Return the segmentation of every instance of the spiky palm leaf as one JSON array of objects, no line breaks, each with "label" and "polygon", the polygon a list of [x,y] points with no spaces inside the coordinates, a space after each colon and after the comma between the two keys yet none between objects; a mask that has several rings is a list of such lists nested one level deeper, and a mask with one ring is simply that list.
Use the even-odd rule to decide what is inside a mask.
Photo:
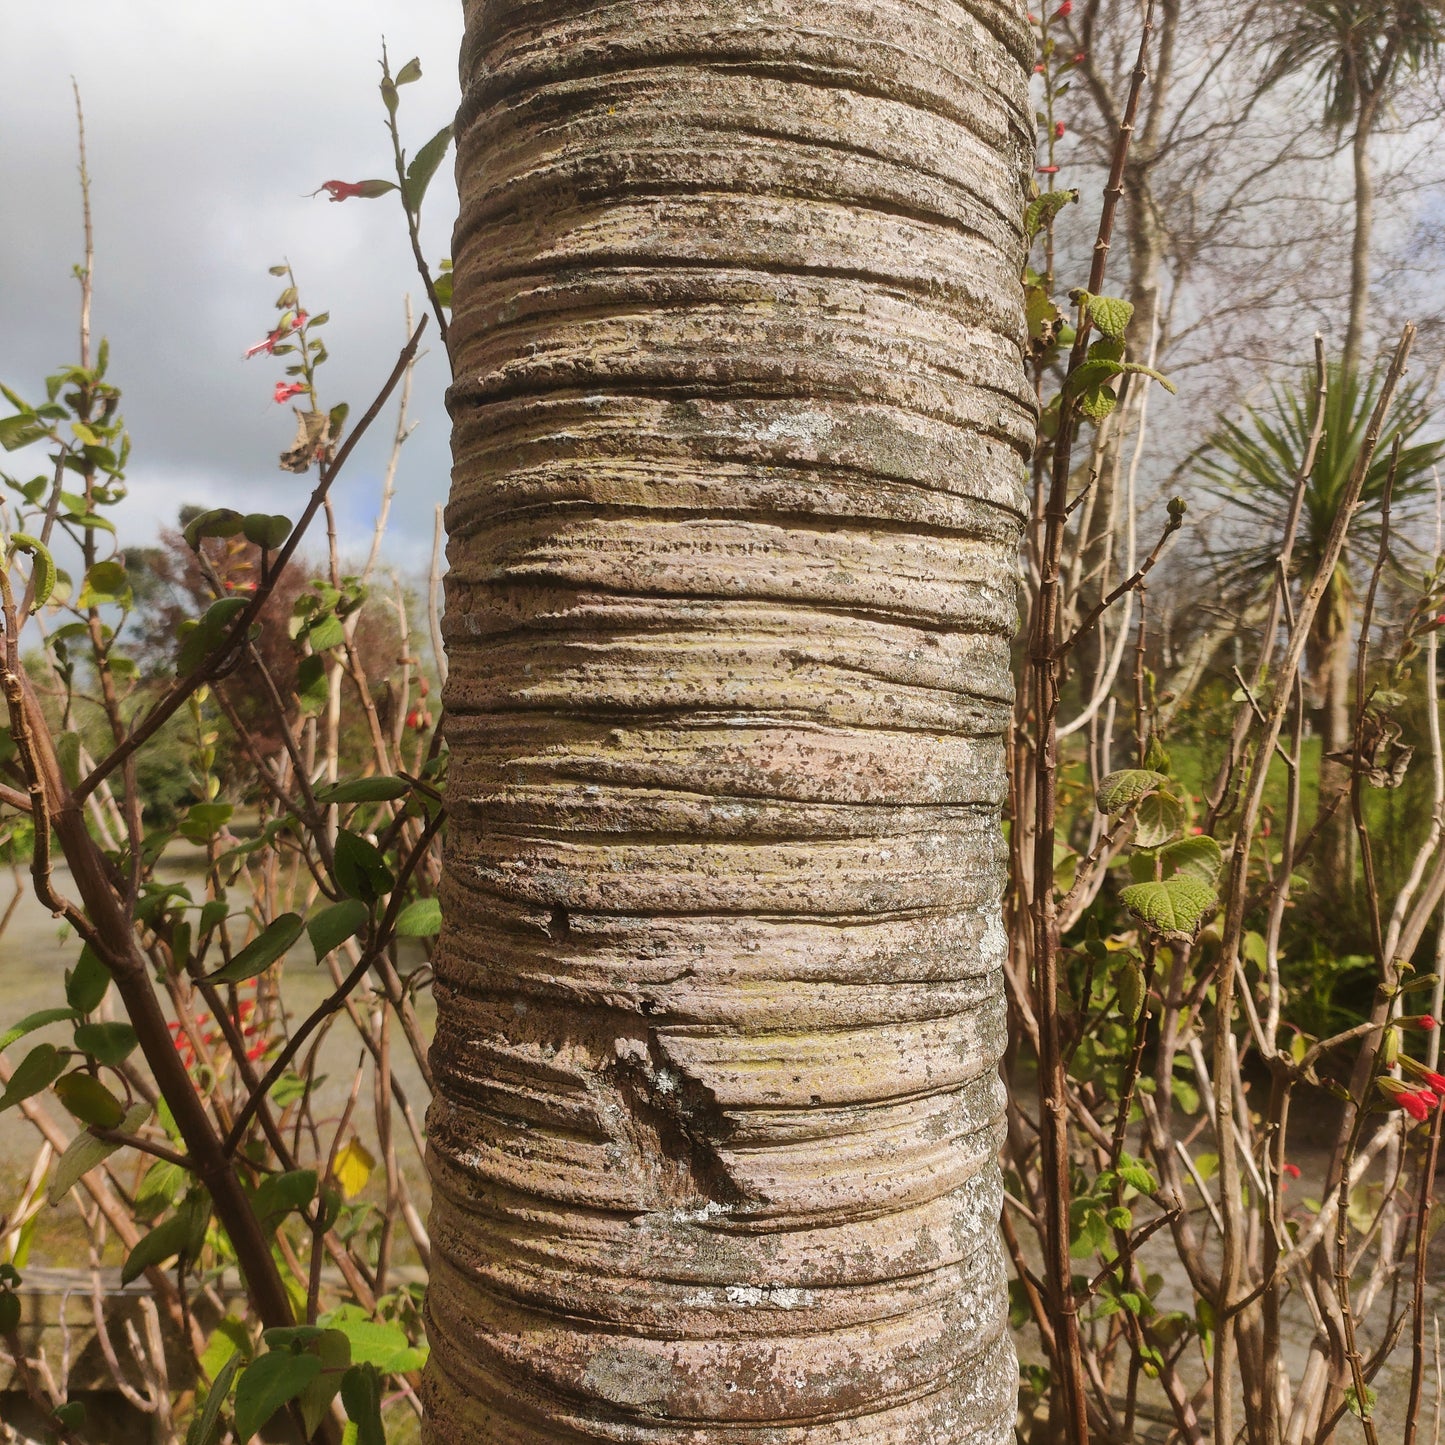
[{"label": "spiky palm leaf", "polygon": [[1325,123],[1340,133],[1356,119],[1362,99],[1374,100],[1387,95],[1400,75],[1415,72],[1436,58],[1445,44],[1445,4],[1440,0],[1289,0],[1280,7],[1278,41],[1266,76],[1269,84],[1292,74],[1313,72],[1314,82],[1325,90]]},{"label": "spiky palm leaf", "polygon": [[[1307,450],[1314,417],[1314,377],[1307,375],[1274,387],[1269,407],[1247,409],[1243,420],[1222,420],[1201,452],[1196,468],[1206,488],[1229,502],[1250,532],[1231,551],[1231,563],[1240,575],[1262,580],[1272,575],[1299,469]],[[1310,576],[1319,565],[1367,432],[1381,384],[1378,374],[1362,380],[1334,365],[1328,371],[1323,435],[1305,491],[1294,551],[1294,571]],[[1425,388],[1406,385],[1395,397],[1362,489],[1360,511],[1350,530],[1346,555],[1372,554],[1378,549],[1381,504],[1396,436],[1401,444],[1392,501],[1398,511],[1433,490],[1433,470],[1445,456],[1445,441],[1417,439],[1432,413]]]}]

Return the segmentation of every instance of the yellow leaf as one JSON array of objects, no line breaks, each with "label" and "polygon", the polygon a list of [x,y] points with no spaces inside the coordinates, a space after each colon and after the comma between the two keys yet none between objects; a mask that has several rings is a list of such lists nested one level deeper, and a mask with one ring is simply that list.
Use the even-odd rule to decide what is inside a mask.
[{"label": "yellow leaf", "polygon": [[344,1196],[348,1199],[354,1198],[365,1186],[377,1162],[374,1157],[355,1136],[337,1153],[333,1174]]}]

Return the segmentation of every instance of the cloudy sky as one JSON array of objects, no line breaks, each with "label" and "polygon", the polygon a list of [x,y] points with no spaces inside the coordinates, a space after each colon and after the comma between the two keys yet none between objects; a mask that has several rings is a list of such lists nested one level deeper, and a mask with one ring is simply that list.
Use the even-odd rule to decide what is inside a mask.
[{"label": "cloudy sky", "polygon": [[[187,502],[297,513],[306,482],[278,471],[275,460],[295,429],[290,410],[270,399],[283,362],[241,356],[272,324],[279,284],[267,267],[289,259],[310,312],[329,311],[329,361],[318,377],[323,406],[346,400],[358,416],[390,369],[403,336],[403,296],[420,290],[396,197],[335,203],[307,195],[324,181],[389,175],[390,153],[376,81],[383,35],[395,68],[419,56],[424,78],[402,91],[402,137],[413,151],[452,117],[461,22],[460,0],[250,0],[244,7],[215,0],[73,0],[61,5],[4,6],[0,29],[8,76],[0,94],[0,380],[23,395],[39,397],[44,374],[76,359],[78,288],[70,272],[83,253],[71,76],[84,100],[96,244],[94,331],[111,339],[111,370],[132,435],[131,498],[118,517],[123,541],[145,542]],[[419,427],[404,450],[387,555],[408,570],[426,565],[434,504],[445,496],[448,464],[444,361],[432,335],[432,353],[419,366],[412,413]],[[359,450],[336,492],[346,537],[354,547],[370,528],[393,417],[386,417]],[[449,156],[428,194],[423,240],[429,260],[447,255],[456,202]],[[0,457],[0,466],[24,478],[44,469],[42,456]]]}]

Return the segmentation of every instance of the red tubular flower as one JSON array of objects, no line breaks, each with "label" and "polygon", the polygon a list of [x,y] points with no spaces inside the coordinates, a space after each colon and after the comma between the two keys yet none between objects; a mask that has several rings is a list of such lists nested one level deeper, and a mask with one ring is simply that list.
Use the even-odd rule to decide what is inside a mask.
[{"label": "red tubular flower", "polygon": [[1043,63],[1037,63],[1034,68],[1034,74],[1041,74],[1045,72],[1045,67]]},{"label": "red tubular flower", "polygon": [[1056,14],[1056,18],[1066,18],[1071,14],[1073,6],[1072,0],[1063,0]]},{"label": "red tubular flower", "polygon": [[363,183],[350,183],[337,180],[330,180],[323,183],[320,189],[327,192],[332,202],[338,202],[361,195],[363,188]]},{"label": "red tubular flower", "polygon": [[1399,1020],[1400,1025],[1409,1028],[1414,1028],[1427,1032],[1435,1030],[1439,1025],[1439,1021],[1433,1016],[1429,1014],[1411,1016],[1403,1016]]},{"label": "red tubular flower", "polygon": [[273,392],[273,400],[278,404],[286,402],[291,398],[308,390],[306,384],[301,382],[289,383],[278,381]]},{"label": "red tubular flower", "polygon": [[1445,1099],[1445,1075],[1432,1071],[1426,1070],[1422,1072],[1421,1077],[1425,1085],[1443,1099]]},{"label": "red tubular flower", "polygon": [[1289,1177],[1296,1179],[1300,1178],[1301,1174],[1300,1168],[1294,1164],[1284,1163],[1281,1167],[1281,1173]]},{"label": "red tubular flower", "polygon": [[1057,173],[1060,168],[1056,165],[1036,166],[1036,173],[1041,174],[1051,175]]},{"label": "red tubular flower", "polygon": [[1421,1091],[1425,1099],[1429,1099],[1430,1104],[1425,1103],[1420,1093],[1410,1092],[1401,1093],[1395,1096],[1397,1104],[1418,1121],[1425,1121],[1428,1117],[1430,1105],[1434,1102],[1434,1096],[1425,1091]]},{"label": "red tubular flower", "polygon": [[280,327],[268,334],[266,338],[247,349],[244,353],[244,359],[249,359],[258,354],[272,354],[276,346],[285,333]]},{"label": "red tubular flower", "polygon": [[1054,133],[1056,138],[1062,138],[1066,130],[1065,123],[1060,120],[1055,123]]}]

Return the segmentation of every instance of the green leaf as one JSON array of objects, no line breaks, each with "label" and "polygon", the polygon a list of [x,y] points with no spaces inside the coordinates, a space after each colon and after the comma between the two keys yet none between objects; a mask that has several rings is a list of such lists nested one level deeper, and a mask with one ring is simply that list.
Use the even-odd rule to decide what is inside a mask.
[{"label": "green leaf", "polygon": [[1358,1395],[1355,1386],[1351,1384],[1345,1387],[1344,1396],[1345,1402],[1352,1414],[1361,1419],[1367,1418],[1373,1410],[1377,1402],[1378,1394],[1375,1388],[1366,1383],[1365,1390],[1365,1408],[1361,1409]]},{"label": "green leaf", "polygon": [[343,829],[338,832],[334,850],[336,883],[347,896],[373,903],[394,886],[394,878],[379,850],[359,834]]},{"label": "green leaf", "polygon": [[1138,1021],[1144,999],[1144,983],[1142,971],[1133,956],[1126,956],[1116,978],[1120,1012],[1126,1022],[1132,1025]]},{"label": "green leaf", "polygon": [[198,1361],[201,1369],[207,1377],[216,1380],[227,1363],[239,1356],[237,1367],[253,1355],[251,1336],[243,1320],[234,1315],[227,1315],[221,1319],[208,1338],[206,1345]]},{"label": "green leaf", "polygon": [[1120,899],[1126,907],[1151,929],[1161,934],[1193,937],[1216,902],[1216,893],[1210,885],[1201,879],[1187,874],[1177,874],[1162,881],[1137,883],[1121,890]]},{"label": "green leaf", "polygon": [[0,1035],[0,1051],[5,1050],[20,1038],[33,1031],[51,1023],[70,1021],[77,1018],[77,1011],[73,1008],[52,1008],[35,1012],[23,1018],[15,1025]]},{"label": "green leaf", "polygon": [[418,899],[403,909],[397,919],[395,929],[397,935],[403,937],[429,937],[439,934],[442,922],[441,904],[437,897]]},{"label": "green leaf", "polygon": [[143,1234],[128,1255],[121,1269],[121,1284],[127,1284],[140,1276],[148,1268],[161,1265],[184,1250],[191,1235],[190,1220],[178,1212],[156,1227]]},{"label": "green leaf", "polygon": [[[112,1141],[100,1139],[83,1130],[74,1137],[61,1156],[47,1188],[47,1201],[53,1205],[58,1204],[85,1173],[97,1166],[123,1146]],[[132,1106],[119,1125],[122,1133],[135,1134],[150,1116],[151,1107],[141,1100]]]},{"label": "green leaf", "polygon": [[[280,1076],[272,1088],[269,1096],[278,1108],[284,1109],[307,1094],[309,1085],[303,1078],[295,1073],[287,1071]],[[321,1075],[316,1078],[317,1085],[327,1076]]]},{"label": "green leaf", "polygon": [[186,817],[180,824],[179,831],[189,841],[202,844],[217,835],[234,814],[234,805],[218,802],[193,804],[187,811]]},{"label": "green leaf", "polygon": [[1101,386],[1125,370],[1124,364],[1116,361],[1092,356],[1069,373],[1065,389],[1067,394],[1073,396],[1093,388]]},{"label": "green leaf", "polygon": [[1033,199],[1027,206],[1025,214],[1025,229],[1030,241],[1069,204],[1078,201],[1080,192],[1076,189],[1046,192]]},{"label": "green leaf", "polygon": [[349,1342],[344,1334],[334,1330],[322,1330],[309,1347],[321,1360],[322,1370],[300,1395],[300,1402],[305,1437],[309,1439],[314,1438],[323,1418],[340,1387],[346,1370],[351,1364]]},{"label": "green leaf", "polygon": [[453,127],[448,123],[416,153],[407,170],[403,196],[408,209],[414,213],[419,211],[425,193],[452,141]]},{"label": "green leaf", "polygon": [[262,1355],[244,1369],[236,1388],[235,1405],[236,1434],[239,1440],[248,1442],[285,1405],[299,1396],[321,1371],[321,1360],[312,1354],[293,1354],[288,1351],[273,1351]]},{"label": "green leaf", "polygon": [[121,563],[114,561],[104,561],[93,564],[86,573],[78,601],[78,606],[83,609],[95,606],[118,603],[129,604],[132,593],[127,571]]},{"label": "green leaf", "polygon": [[288,951],[305,930],[304,921],[299,914],[293,912],[280,915],[257,937],[232,958],[231,962],[211,975],[211,981],[240,983],[257,976]]},{"label": "green leaf", "polygon": [[22,1312],[19,1297],[8,1288],[0,1292],[0,1336],[12,1334],[19,1326]]},{"label": "green leaf", "polygon": [[1098,786],[1096,802],[1099,811],[1109,815],[1121,813],[1129,806],[1153,791],[1166,785],[1170,780],[1160,773],[1145,769],[1122,769],[1107,775]]},{"label": "green leaf", "polygon": [[307,931],[319,962],[348,939],[356,936],[364,930],[370,918],[370,910],[367,904],[356,898],[348,898],[323,910],[308,920]]},{"label": "green leaf", "polygon": [[262,549],[271,550],[279,548],[291,533],[293,523],[287,517],[277,514],[257,514],[247,514],[242,520],[242,530],[246,539]]},{"label": "green leaf", "polygon": [[121,1102],[93,1076],[84,1072],[73,1072],[58,1079],[54,1085],[54,1092],[66,1109],[85,1124],[108,1129],[115,1129],[124,1121],[125,1109]]},{"label": "green leaf", "polygon": [[307,633],[308,640],[314,652],[320,654],[342,644],[345,639],[344,625],[340,619],[333,614],[327,614],[312,624]]},{"label": "green leaf", "polygon": [[303,1210],[315,1197],[317,1185],[317,1174],[314,1169],[290,1171],[279,1175],[271,1175],[264,1179],[252,1196],[253,1209],[263,1226],[269,1228],[289,1213]]},{"label": "green leaf", "polygon": [[33,413],[29,413],[0,419],[0,446],[7,451],[13,451],[52,436],[52,429],[43,421],[37,419]]},{"label": "green leaf", "polygon": [[1129,362],[1124,364],[1122,369],[1132,374],[1144,375],[1156,381],[1172,394],[1177,394],[1177,387],[1165,375],[1154,369],[1138,363]]},{"label": "green leaf", "polygon": [[1153,1195],[1157,1186],[1149,1170],[1141,1163],[1126,1153],[1122,1155],[1117,1172],[1120,1178],[1128,1185],[1143,1195]]},{"label": "green leaf", "polygon": [[201,540],[207,537],[231,537],[242,531],[244,520],[242,514],[231,508],[208,509],[192,519],[186,526],[183,534],[187,543],[193,550],[197,549]]},{"label": "green leaf", "polygon": [[203,1408],[194,1415],[186,1437],[186,1445],[216,1445],[220,1438],[222,1425],[222,1411],[229,1396],[234,1377],[245,1361],[243,1355],[238,1352],[232,1354],[214,1377],[213,1383],[206,1395]]},{"label": "green leaf", "polygon": [[50,551],[39,539],[27,533],[12,533],[10,540],[10,550],[25,552],[34,559],[32,574],[34,585],[34,606],[38,608],[48,601],[55,589],[57,578],[57,568]]},{"label": "green leaf", "polygon": [[381,1415],[381,1379],[375,1367],[369,1364],[354,1364],[344,1374],[341,1384],[341,1398],[349,1419],[356,1428],[355,1445],[386,1445]]},{"label": "green leaf", "polygon": [[325,805],[367,802],[393,801],[408,796],[414,785],[406,779],[392,776],[373,776],[339,783],[318,791],[315,795],[318,802]]},{"label": "green leaf", "polygon": [[43,1043],[32,1049],[13,1072],[9,1083],[0,1097],[0,1113],[37,1094],[52,1084],[65,1068],[66,1058],[54,1045]]},{"label": "green leaf", "polygon": [[110,972],[89,943],[81,947],[81,954],[75,967],[65,973],[65,1000],[76,1013],[95,1013],[110,984]]},{"label": "green leaf", "polygon": [[339,1309],[324,1317],[322,1323],[345,1334],[350,1343],[353,1364],[371,1365],[384,1374],[409,1373],[422,1367],[427,1357],[427,1348],[412,1345],[401,1326],[392,1322],[379,1322],[368,1319],[355,1305]]},{"label": "green leaf", "polygon": [[1148,794],[1139,801],[1136,817],[1135,841],[1141,848],[1158,848],[1177,836],[1185,826],[1186,816],[1182,802],[1170,792],[1160,789]]},{"label": "green leaf", "polygon": [[1215,883],[1222,867],[1222,850],[1214,839],[1205,835],[1198,835],[1178,840],[1161,849],[1159,856],[1168,872],[1196,877],[1210,884]]},{"label": "green leaf", "polygon": [[1060,319],[1059,309],[1041,285],[1028,288],[1025,294],[1025,320],[1029,336],[1036,341],[1042,341],[1046,333],[1052,337],[1054,324]]},{"label": "green leaf", "polygon": [[312,655],[301,658],[297,670],[297,699],[304,714],[318,713],[327,706],[329,691],[324,658]]},{"label": "green leaf", "polygon": [[201,618],[185,632],[177,657],[177,671],[183,675],[189,673],[202,663],[221,643],[234,619],[250,605],[250,599],[243,597],[231,597],[221,599],[211,604]]},{"label": "green leaf", "polygon": [[1100,296],[1092,296],[1088,303],[1088,314],[1099,331],[1112,340],[1122,340],[1132,317],[1134,308],[1131,303],[1120,298]]},{"label": "green leaf", "polygon": [[1078,399],[1077,406],[1079,411],[1091,420],[1101,422],[1117,408],[1118,396],[1112,389],[1102,385],[1084,391]]},{"label": "green leaf", "polygon": [[116,1067],[139,1045],[135,1029],[127,1022],[88,1023],[77,1026],[74,1032],[75,1047],[82,1052],[91,1055],[107,1066]]},{"label": "green leaf", "polygon": [[[157,1160],[145,1173],[135,1197],[135,1215],[144,1222],[148,1222],[168,1208],[174,1206],[189,1178],[187,1170],[166,1160]],[[214,1375],[214,1370],[208,1369],[206,1373]]]}]

